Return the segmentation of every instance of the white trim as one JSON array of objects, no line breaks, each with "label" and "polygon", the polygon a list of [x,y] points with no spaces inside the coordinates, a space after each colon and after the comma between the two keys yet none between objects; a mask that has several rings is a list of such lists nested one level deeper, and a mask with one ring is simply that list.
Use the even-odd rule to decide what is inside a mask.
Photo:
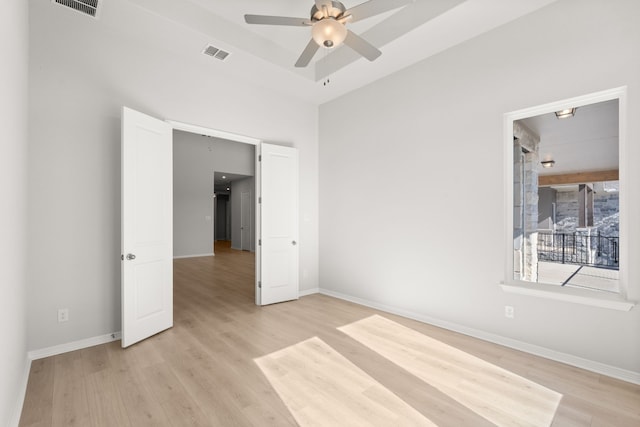
[{"label": "white trim", "polygon": [[206,253],[204,254],[196,254],[188,255],[174,256],[173,259],[184,259],[188,258],[205,257],[211,257],[216,255],[213,253]]},{"label": "white trim", "polygon": [[628,236],[628,225],[630,218],[627,206],[627,198],[630,193],[626,189],[628,182],[627,168],[629,160],[627,144],[627,86],[615,88],[507,113],[503,115],[504,155],[504,199],[505,227],[504,237],[505,261],[504,282],[501,286],[504,291],[539,297],[561,300],[569,302],[619,310],[630,310],[636,302],[626,300],[629,287],[629,239],[620,239],[620,292],[615,303],[602,292],[585,290],[586,294],[574,295],[567,288],[550,290],[544,288],[544,284],[535,284],[541,286],[537,292],[530,287],[531,283],[513,279],[513,193],[512,189],[513,177],[513,125],[514,121],[530,117],[576,107],[617,99],[619,103],[619,135],[618,139],[619,151],[620,213],[620,236]]},{"label": "white trim", "polygon": [[115,332],[109,334],[98,336],[54,346],[42,349],[29,351],[28,356],[30,360],[35,360],[82,349],[119,340],[121,339],[121,332]]},{"label": "white trim", "polygon": [[204,127],[171,120],[166,120],[173,128],[174,130],[178,130],[224,139],[258,146],[261,140],[256,138],[214,129]]},{"label": "white trim", "polygon": [[589,290],[564,288],[552,285],[520,283],[516,285],[506,284],[500,284],[501,289],[506,292],[568,302],[597,307],[622,311],[629,311],[637,304],[622,298],[617,294],[611,294],[611,295]]},{"label": "white trim", "polygon": [[255,293],[255,303],[257,306],[261,306],[262,297],[261,286],[262,256],[262,248],[261,244],[262,236],[261,232],[262,226],[262,207],[261,203],[262,187],[262,167],[261,165],[262,143],[256,145],[255,154],[255,173],[254,192],[255,220],[255,237],[256,241],[255,250],[255,281],[254,285]]},{"label": "white trim", "polygon": [[20,420],[26,394],[28,382],[29,375],[31,366],[31,359],[27,357],[25,361],[25,365],[23,371],[22,377],[18,388],[17,395],[17,399],[15,407],[13,416],[10,421],[9,424],[10,427],[18,427]]},{"label": "white trim", "polygon": [[634,372],[550,349],[476,329],[409,311],[332,291],[320,288],[320,294],[329,296],[358,304],[432,325],[517,350],[580,368],[635,384],[640,385],[640,372]]},{"label": "white trim", "polygon": [[300,290],[299,293],[299,297],[303,297],[306,296],[321,293],[320,288],[316,287],[317,288],[313,288],[305,290]]}]

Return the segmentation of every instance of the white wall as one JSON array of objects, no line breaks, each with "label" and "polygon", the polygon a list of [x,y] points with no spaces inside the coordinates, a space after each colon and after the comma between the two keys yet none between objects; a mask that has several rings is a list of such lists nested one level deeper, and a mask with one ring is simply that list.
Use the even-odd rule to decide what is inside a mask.
[{"label": "white wall", "polygon": [[[151,115],[296,146],[300,151],[301,243],[301,266],[310,273],[301,279],[301,289],[317,288],[317,107],[280,96],[252,82],[243,80],[225,71],[224,63],[201,60],[201,46],[193,46],[193,53],[173,51],[162,42],[152,46],[141,43],[136,37],[138,16],[148,13],[124,0],[105,1],[101,19],[96,21],[47,1],[31,0],[30,4],[30,79],[29,232],[28,242],[30,263],[29,312],[29,348],[35,350],[120,330],[120,107],[125,105]],[[187,30],[157,16],[155,28],[161,34]],[[59,307],[69,307],[69,322],[58,324],[55,315]],[[115,24],[122,20],[133,23],[125,32]]]},{"label": "white wall", "polygon": [[26,217],[28,118],[27,100],[28,93],[28,4],[21,0],[12,0],[4,2],[0,20],[0,53],[2,60],[0,71],[0,124],[4,134],[0,140],[0,199],[4,202],[0,212],[0,254],[2,277],[0,282],[0,332],[3,342],[0,352],[0,425],[5,426],[17,425],[26,379],[28,364],[27,358],[26,275]]},{"label": "white wall", "polygon": [[[241,225],[241,196],[243,192],[249,192],[252,201],[255,200],[255,179],[252,177],[234,181],[231,184],[231,195],[230,199],[231,205],[231,246],[235,249],[242,249],[242,240],[241,242],[242,233],[240,229]],[[250,218],[251,230],[251,237],[250,250],[255,252],[255,209],[256,209],[254,202],[251,206]]]},{"label": "white wall", "polygon": [[[505,262],[503,113],[628,84],[629,159],[640,159],[640,25],[640,1],[563,0],[323,106],[320,110],[320,276],[322,289],[395,309],[543,347],[638,374],[640,370],[640,309],[623,312],[505,293],[497,285],[503,279]],[[629,260],[640,260],[640,170],[631,163],[627,187]],[[629,271],[629,298],[640,301],[640,264],[633,262],[626,266]],[[503,317],[506,304],[515,306],[515,320]],[[381,203],[382,197],[393,193],[395,204]]]},{"label": "white wall", "polygon": [[235,142],[179,131],[174,131],[173,163],[174,167],[174,256],[189,256],[211,254],[213,250],[213,197],[214,171],[252,176],[255,172],[255,146],[248,144]]}]

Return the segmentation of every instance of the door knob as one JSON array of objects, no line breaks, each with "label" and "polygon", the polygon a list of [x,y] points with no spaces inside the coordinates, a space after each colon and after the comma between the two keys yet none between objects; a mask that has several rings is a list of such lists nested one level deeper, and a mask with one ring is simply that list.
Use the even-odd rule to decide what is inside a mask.
[{"label": "door knob", "polygon": [[136,259],[136,256],[133,254],[130,253],[126,255],[126,259],[128,260],[132,260]]},{"label": "door knob", "polygon": [[293,246],[297,245],[297,243],[295,240],[291,242],[293,244],[291,245],[295,245]]}]

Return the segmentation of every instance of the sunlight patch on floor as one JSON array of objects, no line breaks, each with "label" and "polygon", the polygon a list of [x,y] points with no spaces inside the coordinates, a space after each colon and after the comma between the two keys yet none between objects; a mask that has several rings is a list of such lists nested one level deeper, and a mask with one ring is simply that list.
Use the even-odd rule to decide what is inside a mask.
[{"label": "sunlight patch on floor", "polygon": [[379,383],[319,338],[315,337],[254,360],[255,361],[297,421],[302,426],[334,426],[343,425],[364,426],[368,425],[383,426],[434,426],[436,425]]},{"label": "sunlight patch on floor", "polygon": [[339,328],[344,333],[437,389],[499,427],[524,426],[537,427],[550,426],[561,399],[562,395],[536,383],[397,323],[380,316],[375,315]]}]

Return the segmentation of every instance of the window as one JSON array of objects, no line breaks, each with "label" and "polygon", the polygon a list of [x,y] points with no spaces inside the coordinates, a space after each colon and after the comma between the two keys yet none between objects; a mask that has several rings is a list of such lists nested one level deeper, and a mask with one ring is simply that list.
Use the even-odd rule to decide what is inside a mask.
[{"label": "window", "polygon": [[[550,298],[565,299],[569,296],[576,296],[576,300],[608,301],[623,301],[626,294],[624,269],[626,256],[624,246],[625,214],[620,208],[624,206],[625,163],[620,164],[626,145],[624,130],[626,88],[619,88],[505,114],[507,224],[505,290],[533,294],[549,294]],[[633,305],[623,304],[624,308],[614,307],[628,310]]]}]

